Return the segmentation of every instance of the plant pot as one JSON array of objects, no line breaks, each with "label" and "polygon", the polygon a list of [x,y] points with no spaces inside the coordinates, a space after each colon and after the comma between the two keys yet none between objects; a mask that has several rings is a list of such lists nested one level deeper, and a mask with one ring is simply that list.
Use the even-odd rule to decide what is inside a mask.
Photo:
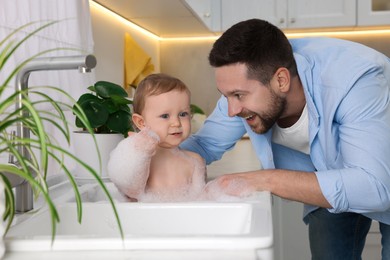
[{"label": "plant pot", "polygon": [[[107,165],[111,151],[115,148],[120,141],[124,139],[123,135],[114,133],[106,134],[95,134],[96,141],[99,148],[101,159],[101,169],[100,167],[98,153],[95,143],[92,136],[88,132],[80,131],[75,131],[72,138],[75,155],[81,160],[93,168],[101,177],[105,181],[109,180],[107,169]],[[75,176],[76,180],[80,183],[85,182],[89,182],[95,179],[88,170],[81,166],[82,165],[77,165],[75,171]]]}]

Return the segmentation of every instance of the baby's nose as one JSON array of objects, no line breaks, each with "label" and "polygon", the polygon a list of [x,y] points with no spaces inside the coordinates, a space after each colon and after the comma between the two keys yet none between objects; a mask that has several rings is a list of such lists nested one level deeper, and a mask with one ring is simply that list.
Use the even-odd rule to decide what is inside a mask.
[{"label": "baby's nose", "polygon": [[181,124],[180,118],[176,117],[174,117],[173,119],[172,117],[171,126],[180,126]]}]

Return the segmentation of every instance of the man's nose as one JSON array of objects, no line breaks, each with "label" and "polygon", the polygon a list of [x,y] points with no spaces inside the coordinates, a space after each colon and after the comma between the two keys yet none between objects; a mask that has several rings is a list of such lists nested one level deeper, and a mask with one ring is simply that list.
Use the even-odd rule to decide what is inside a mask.
[{"label": "man's nose", "polygon": [[228,101],[228,115],[231,117],[235,116],[241,112],[242,111],[242,107],[241,106],[238,102],[232,101]]}]

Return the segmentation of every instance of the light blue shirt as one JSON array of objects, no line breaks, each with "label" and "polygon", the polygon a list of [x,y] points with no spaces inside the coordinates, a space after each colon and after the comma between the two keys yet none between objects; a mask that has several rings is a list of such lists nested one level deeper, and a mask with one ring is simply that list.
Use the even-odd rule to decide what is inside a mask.
[{"label": "light blue shirt", "polygon": [[[390,225],[390,59],[374,50],[359,44],[342,40],[327,38],[306,38],[291,40],[300,78],[302,82],[307,104],[309,122],[310,156],[271,142],[272,132],[261,135],[254,133],[242,117],[228,117],[228,107],[226,98],[221,97],[214,110],[201,129],[182,144],[182,148],[197,152],[205,158],[208,164],[221,158],[224,152],[233,148],[235,144],[244,134],[248,133],[256,153],[264,169],[276,168],[315,172],[322,192],[333,208],[328,211],[336,213],[343,212],[355,212]],[[304,217],[316,208],[305,204]]]}]

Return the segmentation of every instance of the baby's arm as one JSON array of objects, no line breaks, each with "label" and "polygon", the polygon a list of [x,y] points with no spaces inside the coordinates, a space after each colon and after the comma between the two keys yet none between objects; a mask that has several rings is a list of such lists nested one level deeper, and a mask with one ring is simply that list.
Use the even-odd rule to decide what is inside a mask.
[{"label": "baby's arm", "polygon": [[205,160],[199,154],[189,151],[184,151],[185,154],[189,155],[190,158],[192,158],[194,168],[192,178],[192,193],[195,194],[198,199],[200,199],[204,196],[200,193],[202,193],[205,186],[206,178],[206,173],[207,173]]},{"label": "baby's arm", "polygon": [[152,156],[155,154],[157,145],[159,141],[159,137],[155,133],[148,129],[144,129],[137,133],[136,133],[126,138],[119,143],[115,149],[111,152],[109,161],[107,167],[109,176],[112,182],[116,185],[118,189],[130,198],[138,198],[140,194],[144,193],[145,187],[149,176],[150,164]]},{"label": "baby's arm", "polygon": [[199,179],[205,186],[205,182],[207,177],[207,172],[205,159],[198,154],[193,152],[187,151],[194,160],[195,165],[194,174],[196,177],[197,175]]}]

